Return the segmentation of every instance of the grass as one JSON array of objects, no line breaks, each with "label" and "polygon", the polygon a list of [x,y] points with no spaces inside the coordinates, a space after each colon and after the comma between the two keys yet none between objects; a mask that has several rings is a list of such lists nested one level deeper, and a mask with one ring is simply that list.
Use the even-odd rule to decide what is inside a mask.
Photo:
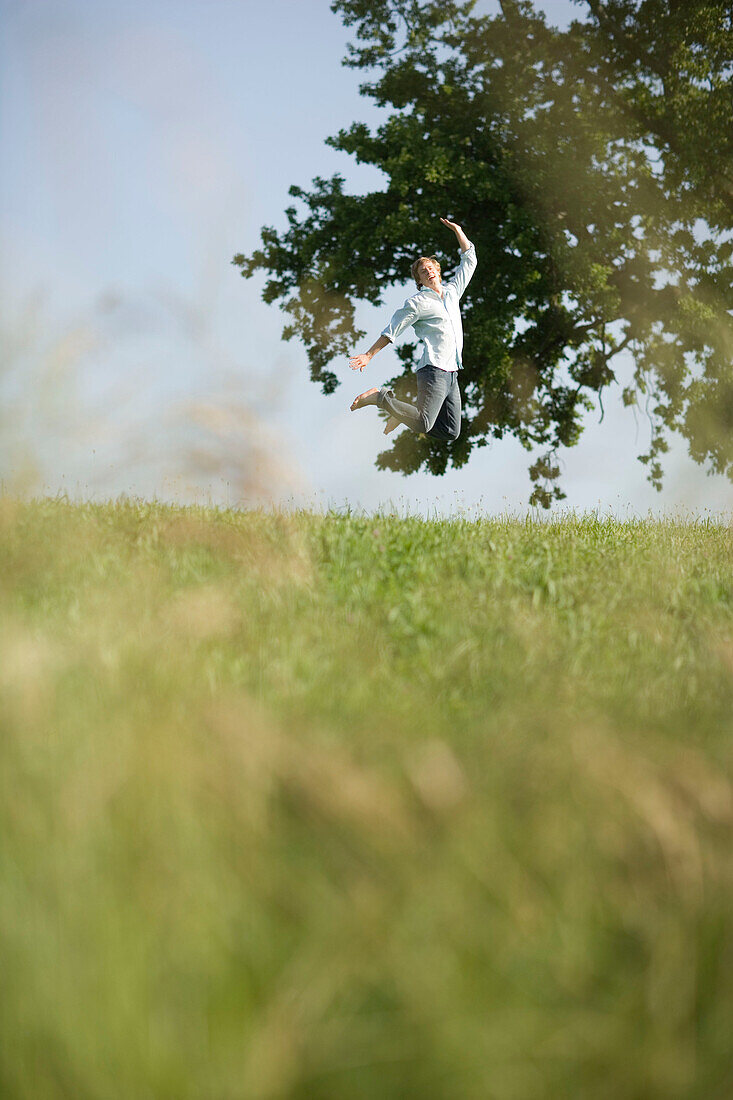
[{"label": "grass", "polygon": [[453,520],[229,511],[129,502],[93,504],[0,500],[0,816],[4,841],[0,850],[0,1089],[14,1099],[372,1100],[541,1100],[558,1097],[618,1100],[723,1099],[733,1092],[733,780],[733,580],[730,527],[723,522],[627,521],[568,515],[553,523],[516,519]]}]

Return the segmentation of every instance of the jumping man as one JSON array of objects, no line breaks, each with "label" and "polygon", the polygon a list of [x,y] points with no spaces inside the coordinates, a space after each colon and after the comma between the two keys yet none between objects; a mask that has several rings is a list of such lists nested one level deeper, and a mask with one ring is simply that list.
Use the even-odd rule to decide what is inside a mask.
[{"label": "jumping man", "polygon": [[461,252],[460,266],[453,278],[442,284],[440,264],[434,256],[418,258],[410,267],[418,289],[395,313],[377,340],[368,351],[349,360],[350,369],[362,372],[376,353],[393,341],[409,326],[413,326],[416,334],[424,342],[424,350],[417,368],[417,407],[395,399],[393,391],[386,386],[370,389],[356,397],[351,406],[352,411],[371,404],[387,409],[390,414],[383,434],[391,433],[401,422],[412,430],[442,440],[454,440],[460,435],[461,401],[457,375],[462,365],[461,357],[463,338],[459,301],[477,265],[475,247],[468,240],[461,227],[445,218],[440,221],[455,233]]}]

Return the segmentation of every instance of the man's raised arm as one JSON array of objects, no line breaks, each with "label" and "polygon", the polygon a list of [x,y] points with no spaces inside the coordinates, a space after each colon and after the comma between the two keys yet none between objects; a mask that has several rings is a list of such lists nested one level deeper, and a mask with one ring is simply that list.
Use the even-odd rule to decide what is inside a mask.
[{"label": "man's raised arm", "polygon": [[461,248],[461,258],[459,267],[455,274],[450,281],[455,288],[459,299],[461,298],[477,266],[476,251],[474,246],[468,239],[460,226],[441,217],[441,221],[454,232]]}]

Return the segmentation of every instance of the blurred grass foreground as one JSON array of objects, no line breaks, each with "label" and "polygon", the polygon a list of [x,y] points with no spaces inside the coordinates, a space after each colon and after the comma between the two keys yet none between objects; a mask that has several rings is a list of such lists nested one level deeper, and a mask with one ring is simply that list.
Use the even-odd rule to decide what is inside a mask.
[{"label": "blurred grass foreground", "polygon": [[567,516],[551,523],[516,519],[449,520],[171,507],[145,503],[85,504],[0,498],[0,688],[2,695],[0,910],[2,996],[0,1091],[8,1099],[259,1100],[274,1098],[481,1100],[728,1098],[733,1090],[733,795],[731,768],[733,653],[731,529],[724,521],[633,521]]}]

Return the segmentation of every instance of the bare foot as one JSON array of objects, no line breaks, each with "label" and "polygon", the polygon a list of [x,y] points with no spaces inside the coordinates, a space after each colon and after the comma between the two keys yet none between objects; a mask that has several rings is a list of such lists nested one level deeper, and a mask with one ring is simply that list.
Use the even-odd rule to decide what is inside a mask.
[{"label": "bare foot", "polygon": [[376,405],[379,392],[379,388],[372,388],[357,396],[350,406],[351,412],[368,405]]},{"label": "bare foot", "polygon": [[387,421],[383,434],[388,434],[394,430],[399,426],[400,422],[396,417],[390,416]]}]

